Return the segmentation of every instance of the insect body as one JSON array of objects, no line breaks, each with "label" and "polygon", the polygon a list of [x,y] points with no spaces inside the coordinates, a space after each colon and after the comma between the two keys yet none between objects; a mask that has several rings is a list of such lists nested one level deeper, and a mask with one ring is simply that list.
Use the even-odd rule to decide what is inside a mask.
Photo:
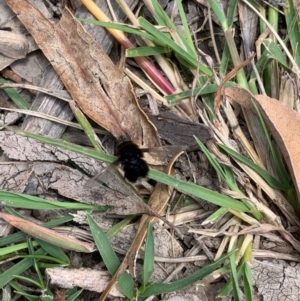
[{"label": "insect body", "polygon": [[118,162],[120,162],[122,166],[124,171],[124,175],[127,180],[131,182],[135,182],[141,177],[146,177],[148,173],[149,168],[146,162],[143,158],[143,152],[136,144],[131,141],[125,141],[120,144],[117,149]]}]

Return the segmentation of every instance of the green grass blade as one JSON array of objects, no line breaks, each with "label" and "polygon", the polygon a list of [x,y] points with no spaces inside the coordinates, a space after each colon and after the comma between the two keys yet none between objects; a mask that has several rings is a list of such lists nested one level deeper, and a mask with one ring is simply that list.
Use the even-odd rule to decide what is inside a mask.
[{"label": "green grass blade", "polygon": [[292,72],[291,68],[290,68],[282,51],[280,46],[270,39],[265,39],[263,42],[264,47],[264,51],[262,55],[256,65],[257,65],[257,70],[261,73],[263,72],[265,68],[275,60],[279,62],[282,66],[283,68],[289,72]]},{"label": "green grass blade", "polygon": [[[26,242],[22,242],[24,243],[15,244],[10,246],[6,246],[6,247],[0,249],[0,255],[1,257],[4,256],[17,252],[23,250],[28,249],[28,243]],[[33,246],[36,247],[38,246],[38,242],[33,242]],[[25,239],[29,236],[25,234],[24,237]]]},{"label": "green grass blade", "polygon": [[227,185],[232,191],[240,192],[242,197],[243,195],[238,188],[235,179],[234,175],[231,168],[227,166],[222,167],[212,154],[209,151],[201,141],[195,137],[197,143],[202,151],[208,159],[211,164],[221,178]]},{"label": "green grass blade", "polygon": [[234,20],[237,6],[238,2],[238,0],[234,0],[229,2],[229,6],[227,10],[227,23],[228,27],[232,27]]},{"label": "green grass blade", "polygon": [[228,209],[225,207],[220,207],[219,209],[214,211],[209,217],[207,217],[203,223],[204,224],[210,224],[208,223],[214,224],[218,222],[227,212],[228,214]]},{"label": "green grass blade", "polygon": [[185,35],[186,43],[194,53],[194,56],[197,57],[197,52],[196,52],[192,37],[188,24],[185,12],[181,0],[176,0],[177,5],[181,20],[182,20],[183,27]]},{"label": "green grass blade", "polygon": [[151,223],[149,223],[148,228],[146,241],[145,246],[145,251],[143,269],[143,280],[142,284],[144,288],[148,282],[149,282],[150,278],[153,273],[154,269],[154,255],[155,257],[154,248],[154,242],[153,227]]},{"label": "green grass blade", "polygon": [[131,48],[126,50],[126,57],[130,58],[131,57],[149,56],[153,56],[159,54],[166,53],[170,53],[170,49],[166,47],[156,46],[143,46],[145,47],[141,47]]},{"label": "green grass blade", "polygon": [[36,288],[44,289],[44,287],[42,287],[40,283],[30,278],[23,276],[17,276],[19,275],[15,276],[15,279],[18,279],[28,283],[32,285],[38,287]]},{"label": "green grass blade", "polygon": [[[0,288],[2,288],[10,282],[16,275],[20,275],[21,274],[28,269],[33,265],[33,262],[31,258],[26,258],[15,264],[10,268],[6,270],[1,274],[0,275]],[[33,254],[39,255],[46,254],[44,250],[40,249]]]},{"label": "green grass blade", "polygon": [[235,301],[239,301],[240,299],[239,286],[237,273],[236,266],[235,258],[236,258],[235,254],[233,254],[228,258],[230,259],[231,275],[231,276],[233,280],[232,282],[233,286],[233,291],[234,299]]},{"label": "green grass blade", "polygon": [[[199,95],[201,96],[216,93],[219,88],[220,87],[215,84],[208,84],[208,85],[200,87],[198,87],[192,90],[186,90],[182,92],[176,93],[178,94],[169,95],[165,96],[166,101],[167,99],[168,104],[173,105],[179,102],[184,99]],[[225,85],[225,88],[236,86],[235,82],[228,81]]]},{"label": "green grass blade", "polygon": [[129,215],[131,216],[127,216],[119,222],[110,228],[106,235],[109,240],[111,239],[120,231],[126,226],[134,219],[136,218],[136,215]]},{"label": "green grass blade", "polygon": [[300,12],[295,9],[295,2],[292,0],[288,0],[288,9],[285,10],[285,19],[286,21],[289,38],[293,54],[294,54],[296,63],[297,63],[298,67],[300,66],[300,53],[299,49],[300,33],[300,25],[298,21],[297,16]]},{"label": "green grass blade", "polygon": [[2,190],[0,190],[0,202],[6,206],[9,207],[28,209],[33,209],[52,210],[63,209],[86,210],[93,210],[91,211],[97,210],[104,211],[109,208],[106,206],[96,206],[87,204],[72,202],[65,202],[51,201],[34,196],[19,193],[15,193]]},{"label": "green grass blade", "polygon": [[[231,277],[228,282],[224,285],[218,295],[218,297],[223,298],[227,297],[229,296],[233,289],[233,281],[232,277]],[[239,279],[243,274],[243,262],[242,264],[238,266],[236,273],[236,277]]]},{"label": "green grass blade", "polygon": [[[27,296],[26,297],[27,293],[16,281],[11,280],[9,283],[9,284],[14,290],[16,294],[24,296],[24,298],[25,298],[29,301],[38,301],[40,300],[38,296],[33,296],[29,295]],[[1,271],[0,273],[0,278],[1,276]]]},{"label": "green grass blade", "polygon": [[[34,256],[34,248],[33,246],[31,237],[28,237],[27,241],[28,243],[28,251],[31,256],[29,257],[32,258],[33,263],[33,267],[36,272],[37,275],[40,282],[36,285],[39,287],[43,289],[45,289],[45,285],[44,280],[41,274],[40,267],[39,269],[37,262],[40,260]],[[19,277],[21,277],[20,275]]]},{"label": "green grass blade", "polygon": [[18,134],[23,136],[32,138],[39,141],[43,143],[50,144],[68,150],[73,151],[92,158],[97,159],[106,163],[111,163],[115,161],[116,157],[109,155],[103,153],[93,149],[84,147],[74,144],[68,142],[63,140],[55,139],[37,134],[32,133],[9,127],[6,126],[7,129],[12,131]]},{"label": "green grass blade", "polygon": [[[6,93],[19,109],[24,109],[29,110],[30,108],[30,104],[23,98],[20,95],[14,88],[5,88],[4,90]],[[3,84],[7,83],[7,81],[2,78],[0,78],[0,85]]]},{"label": "green grass blade", "polygon": [[99,140],[91,125],[88,120],[77,105],[72,101],[71,103],[70,101],[70,106],[76,119],[83,129],[85,133],[89,139],[92,144],[94,148],[100,152],[104,152],[102,148],[101,147]]},{"label": "green grass blade", "polygon": [[160,5],[157,0],[151,0],[152,6],[153,4],[154,14],[153,16],[156,20],[158,25],[163,26],[168,26],[168,21],[169,17],[168,16],[165,12]]},{"label": "green grass blade", "polygon": [[52,244],[51,244],[39,239],[36,239],[40,245],[47,253],[55,258],[59,259],[65,265],[69,265],[70,263],[70,261],[68,257],[62,249]]},{"label": "green grass blade", "polygon": [[223,9],[221,3],[221,2],[214,0],[208,0],[208,2],[209,4],[216,16],[219,21],[224,32],[228,30],[229,27],[228,26],[227,20],[223,11]]},{"label": "green grass blade", "polygon": [[[77,301],[78,299],[78,298],[83,291],[83,289],[79,290],[77,290],[77,289],[78,288],[74,288],[70,290],[65,293],[66,297],[67,295],[66,301]],[[76,289],[75,292],[74,289]]]},{"label": "green grass blade", "polygon": [[[227,207],[235,210],[244,212],[248,212],[256,209],[252,208],[250,211],[251,206],[247,206],[243,203],[225,195],[216,192],[195,184],[179,180],[158,171],[154,170],[150,170],[149,175],[150,178],[157,181],[175,188],[179,191],[187,194],[201,198],[207,201],[222,207]],[[257,211],[258,215],[260,213]]]},{"label": "green grass blade", "polygon": [[244,285],[244,289],[245,293],[246,301],[252,301],[254,297],[253,298],[253,293],[252,274],[251,264],[252,262],[252,245],[250,242],[246,249],[244,256],[244,266],[243,273]]},{"label": "green grass blade", "polygon": [[97,25],[102,27],[115,29],[119,30],[136,35],[141,36],[141,37],[153,42],[155,45],[159,45],[163,47],[167,47],[164,41],[158,39],[152,35],[143,31],[140,29],[135,28],[132,26],[124,24],[108,22],[103,22],[95,20],[83,19],[77,19],[80,21],[88,23]]},{"label": "green grass blade", "polygon": [[[52,256],[42,255],[25,255],[24,258],[28,258],[39,259],[49,262],[50,262],[56,263],[54,265],[52,264],[52,266],[66,266],[70,263],[67,263],[64,261],[58,258]],[[44,266],[46,265],[41,262],[39,262],[39,266]],[[49,263],[46,264],[50,266],[51,266],[51,264]],[[34,240],[33,243],[36,243]]]},{"label": "green grass blade", "polygon": [[282,183],[283,183],[284,187],[291,187],[290,184],[291,184],[291,180],[287,172],[286,171],[281,159],[277,151],[274,146],[273,142],[271,140],[270,135],[262,116],[255,102],[253,100],[252,102],[255,108],[262,128],[269,145],[269,147],[271,151],[271,155],[273,160],[275,164],[274,164],[277,169],[277,172],[279,176]]},{"label": "green grass blade", "polygon": [[205,155],[207,159],[208,159],[210,163],[221,178],[223,181],[227,183],[227,185],[228,185],[225,171],[223,169],[216,159],[215,158],[209,151],[201,141],[196,137],[195,138],[195,139],[199,146],[201,150]]},{"label": "green grass blade", "polygon": [[199,70],[203,73],[209,76],[212,76],[212,72],[208,67],[203,64],[198,62],[197,57],[194,57],[193,54],[189,53],[189,52],[182,48],[176,43],[167,35],[163,33],[154,27],[151,23],[144,19],[145,18],[140,17],[138,20],[141,27],[149,33],[156,37],[156,38],[164,40],[167,46],[175,52],[175,55],[179,56],[187,67],[192,67],[190,68],[196,69],[198,64],[199,64]]},{"label": "green grass blade", "polygon": [[177,1],[179,13],[182,20],[182,23],[184,28],[185,36],[182,33],[177,27],[168,15],[163,9],[157,0],[152,0],[152,3],[154,10],[155,15],[154,16],[157,20],[159,25],[161,25],[167,27],[170,31],[171,36],[172,36],[175,43],[182,46],[186,52],[197,60],[197,53],[194,47],[193,41],[189,30],[185,14],[182,5],[179,0],[175,0]]},{"label": "green grass blade", "polygon": [[243,163],[252,169],[256,172],[271,186],[276,189],[282,190],[285,191],[289,190],[292,186],[290,184],[288,188],[282,184],[275,178],[264,169],[257,165],[251,160],[232,149],[223,144],[219,144],[219,147],[223,150],[229,155],[233,158]]},{"label": "green grass blade", "polygon": [[174,291],[181,290],[199,280],[208,275],[217,269],[232,253],[230,253],[223,257],[217,261],[203,268],[191,275],[181,280],[170,283],[156,283],[152,284],[145,289],[140,295],[139,297],[147,297],[153,295],[157,295],[165,293],[173,292]]},{"label": "green grass blade", "polygon": [[[88,213],[87,217],[92,234],[97,247],[109,272],[110,272],[113,276],[121,264],[111,245],[107,237],[100,227],[96,223]],[[131,300],[134,296],[134,282],[131,276],[125,271],[118,279],[118,285],[124,294]]]}]

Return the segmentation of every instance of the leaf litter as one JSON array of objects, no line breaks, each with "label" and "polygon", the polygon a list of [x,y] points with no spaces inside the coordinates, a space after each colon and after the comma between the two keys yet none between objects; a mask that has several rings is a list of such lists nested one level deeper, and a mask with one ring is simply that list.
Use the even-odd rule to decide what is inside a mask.
[{"label": "leaf litter", "polygon": [[[160,145],[157,132],[137,103],[130,83],[101,50],[84,31],[81,27],[66,10],[61,21],[57,26],[50,22],[25,1],[23,6],[16,1],[9,0],[8,3],[13,6],[22,21],[36,41],[38,46],[52,63],[55,70],[60,75],[63,82],[72,97],[86,114],[97,123],[101,125],[116,137],[129,136],[134,141],[147,147]],[[287,120],[292,122],[297,120],[295,113],[284,109],[275,107],[276,103],[270,107],[264,105],[266,100],[270,101],[264,96],[259,94],[256,98],[269,125],[269,129],[277,142],[287,163],[294,180],[299,200],[299,183],[297,174],[299,170],[297,163],[297,147],[290,146],[288,142],[296,142],[297,124],[292,127],[282,126],[278,123],[278,111]],[[83,196],[76,198],[79,182],[74,177],[80,178],[80,174],[67,167],[59,169],[55,166],[48,165],[53,181],[49,186],[43,186],[43,189],[54,189],[62,196],[81,201],[92,196]],[[33,170],[38,179],[43,175],[37,171],[45,169],[47,163],[39,162],[45,150],[37,146],[31,141],[19,143],[25,146],[19,154],[23,155],[13,157],[18,151],[10,153],[11,145],[10,143],[5,151],[5,144],[1,145],[7,155],[16,160],[32,160],[34,164],[29,164],[22,169]],[[60,155],[56,158],[52,157],[53,162],[61,162],[69,159],[70,155],[54,148],[50,151],[48,145],[45,158],[49,159],[52,152]],[[157,205],[162,199],[169,200],[170,192],[166,187],[162,187],[151,195]],[[77,155],[76,162],[79,166],[88,167],[89,172],[96,161],[86,161]],[[140,248],[146,230],[142,230],[139,242],[128,256],[133,258],[136,254],[136,248]],[[75,185],[72,189],[73,194],[67,194],[67,189],[63,189],[74,180]],[[5,186],[13,190],[22,189],[22,183],[18,181],[14,186]],[[19,170],[18,164],[12,163],[3,173],[8,173],[15,167]],[[140,212],[134,208],[123,212],[125,215]],[[164,135],[161,137],[170,142],[174,142],[175,137]],[[31,143],[36,148],[31,156],[27,146]],[[39,28],[31,26],[33,20],[38,21],[41,26]],[[237,101],[244,100],[245,97],[238,94],[233,100]],[[141,221],[141,225],[146,225],[149,218],[145,216]],[[225,94],[232,96],[230,92],[237,88],[230,88],[225,90]],[[96,198],[103,194],[102,188],[95,194]],[[72,51],[67,41],[74,40]],[[65,181],[61,180],[65,175],[65,171],[70,172]],[[165,206],[153,209],[159,213]],[[101,60],[101,67],[97,69],[98,65]],[[15,142],[20,138],[13,137]],[[119,94],[120,88],[124,93]],[[273,225],[274,229],[281,230]],[[48,47],[50,42],[53,47]],[[119,214],[120,210],[113,213]],[[9,181],[4,178],[3,182]]]}]

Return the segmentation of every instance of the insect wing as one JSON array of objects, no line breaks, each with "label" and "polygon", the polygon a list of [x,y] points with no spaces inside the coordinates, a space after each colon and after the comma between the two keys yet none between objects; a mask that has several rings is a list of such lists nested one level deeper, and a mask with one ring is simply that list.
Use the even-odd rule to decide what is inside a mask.
[{"label": "insect wing", "polygon": [[100,185],[104,185],[102,184],[109,186],[110,181],[111,183],[111,179],[110,175],[113,173],[113,169],[116,169],[116,165],[117,165],[119,161],[117,158],[117,160],[113,162],[108,165],[104,166],[102,170],[100,171],[94,176],[88,180],[84,186],[87,189],[91,189],[99,187],[97,186]]},{"label": "insect wing", "polygon": [[144,149],[142,149],[145,158],[147,162],[151,165],[167,165],[174,156],[182,151],[185,151],[187,148],[187,146],[179,145],[166,145],[168,146],[155,147],[151,147]]}]

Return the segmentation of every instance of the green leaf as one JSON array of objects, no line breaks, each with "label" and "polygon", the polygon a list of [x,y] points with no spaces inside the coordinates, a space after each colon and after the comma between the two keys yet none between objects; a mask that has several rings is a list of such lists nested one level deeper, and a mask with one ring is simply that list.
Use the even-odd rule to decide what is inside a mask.
[{"label": "green leaf", "polygon": [[[1,257],[4,256],[20,251],[28,248],[28,243],[26,242],[18,244],[16,244],[7,246],[0,249],[0,255]],[[39,245],[38,244],[37,242],[33,242],[33,246],[35,247]],[[25,234],[24,237],[25,239],[29,236],[24,233]]]},{"label": "green leaf", "polygon": [[[264,51],[259,59],[256,64],[256,68],[261,75],[265,69],[275,60],[277,60],[287,71],[291,72],[291,70],[287,64],[285,57],[283,54],[279,45],[274,43],[275,42],[270,39],[265,39],[263,43],[264,47],[265,45],[265,49]],[[255,78],[256,76],[254,72],[254,70],[251,75],[251,78]]]},{"label": "green leaf", "polygon": [[152,35],[138,28],[125,24],[109,22],[103,22],[95,20],[83,19],[77,19],[80,21],[97,25],[102,27],[109,28],[110,28],[133,34],[140,36],[148,40],[153,42],[155,45],[159,45],[163,47],[167,47],[164,41],[158,39]]},{"label": "green leaf", "polygon": [[185,14],[182,6],[181,1],[176,0],[177,2],[179,13],[181,18],[185,33],[185,37],[182,33],[174,23],[158,2],[157,0],[152,0],[153,8],[154,6],[155,16],[154,16],[157,20],[159,25],[164,26],[168,28],[173,39],[175,43],[179,45],[186,50],[186,52],[196,59],[197,59],[197,53],[194,47],[193,41],[188,26]]},{"label": "green leaf", "polygon": [[217,261],[203,268],[191,275],[181,280],[170,283],[154,283],[147,287],[139,296],[140,297],[147,297],[153,295],[157,295],[171,292],[184,289],[185,288],[197,281],[208,275],[217,269],[232,253],[227,254]]},{"label": "green leaf", "polygon": [[[19,109],[24,109],[29,110],[30,108],[30,104],[22,97],[20,95],[14,88],[5,88],[4,90],[6,93]],[[0,78],[0,85],[3,84],[7,83],[7,81],[2,78]]]},{"label": "green leaf", "polygon": [[151,56],[164,53],[169,53],[170,51],[170,49],[166,47],[156,46],[144,46],[146,47],[142,47],[130,48],[126,50],[126,57],[134,57],[147,56]]},{"label": "green leaf", "polygon": [[[233,288],[233,281],[232,276],[222,288],[218,295],[218,297],[222,298],[227,297],[228,297],[231,292],[232,292]],[[242,264],[238,266],[236,273],[236,277],[239,278],[242,276],[243,272],[243,267],[244,263],[242,263]]]},{"label": "green leaf", "polygon": [[89,139],[92,144],[94,148],[100,152],[104,153],[103,148],[102,150],[101,146],[99,142],[99,139],[93,129],[89,121],[88,120],[77,105],[74,103],[70,103],[73,113],[76,119],[83,129],[85,133]]},{"label": "green leaf", "polygon": [[212,71],[206,66],[202,63],[197,61],[197,57],[194,57],[193,52],[190,53],[186,50],[181,47],[167,35],[168,34],[163,33],[156,28],[149,22],[143,18],[141,16],[138,20],[141,27],[154,36],[159,39],[163,40],[169,48],[173,50],[176,56],[180,57],[182,61],[181,62],[186,66],[191,68],[196,69],[199,64],[199,70],[205,74],[209,76],[212,76]]},{"label": "green leaf", "polygon": [[299,12],[299,6],[297,11],[296,7],[295,9],[295,4],[300,2],[294,2],[293,0],[289,0],[287,1],[288,9],[285,9],[284,14],[287,26],[288,36],[295,59],[296,62],[298,67],[300,66],[300,53],[299,49],[300,33],[300,25],[298,20]]},{"label": "green leaf", "polygon": [[236,301],[240,300],[239,286],[238,281],[238,277],[236,268],[236,264],[235,257],[236,259],[235,253],[229,257],[230,261],[231,272],[231,276],[233,280],[232,285],[233,283],[233,288],[234,300]]},{"label": "green leaf", "polygon": [[68,257],[63,251],[61,248],[47,242],[39,239],[36,239],[40,245],[47,253],[55,258],[59,259],[61,261],[65,263],[63,264],[69,265],[70,263],[70,261]]},{"label": "green leaf", "polygon": [[253,292],[252,275],[252,271],[251,266],[247,263],[245,263],[243,271],[244,284],[244,288],[246,299],[248,301],[250,301],[254,300],[253,296]]},{"label": "green leaf", "polygon": [[156,20],[158,24],[158,25],[163,26],[168,26],[169,17],[158,2],[157,0],[153,0],[151,1],[153,6],[154,12],[155,15],[153,16]]},{"label": "green leaf", "polygon": [[222,144],[218,144],[218,146],[233,158],[243,163],[255,171],[271,186],[276,189],[286,191],[290,189],[290,185],[287,187],[278,181],[270,174],[264,169],[257,165],[251,160],[232,149]]},{"label": "green leaf", "polygon": [[83,289],[79,290],[76,289],[78,288],[73,288],[69,290],[64,294],[67,296],[68,296],[66,300],[67,301],[77,301],[78,299],[78,298],[83,291]]},{"label": "green leaf", "polygon": [[[196,96],[198,95],[203,96],[203,95],[215,93],[219,88],[220,87],[215,84],[210,84],[203,87],[196,87],[195,89],[191,90],[186,90],[182,92],[175,94],[165,96],[166,101],[167,99],[168,104],[173,105],[179,102],[184,99],[189,98],[192,96]],[[225,88],[236,86],[236,83],[230,81],[225,84]]]},{"label": "green leaf", "polygon": [[16,279],[18,279],[28,283],[32,285],[38,287],[36,288],[42,289],[44,288],[40,283],[36,281],[31,278],[26,277],[24,276],[20,276],[16,275],[15,278]]},{"label": "green leaf", "polygon": [[228,209],[225,207],[220,207],[219,209],[214,211],[209,217],[207,217],[203,223],[208,224],[214,224],[218,222],[227,212],[228,214]]},{"label": "green leaf", "polygon": [[[21,274],[28,269],[33,266],[33,262],[31,258],[26,258],[22,260],[6,270],[2,273],[0,275],[0,288],[2,288],[10,282],[16,275],[20,275]],[[39,255],[46,254],[44,250],[40,249],[35,252],[34,253],[34,254]]]},{"label": "green leaf", "polygon": [[254,101],[252,101],[253,104],[255,108],[262,128],[269,145],[269,147],[271,151],[271,155],[277,169],[277,172],[279,175],[284,187],[288,187],[291,188],[291,180],[287,172],[286,171],[281,159],[272,141],[271,140],[269,132],[259,109]]},{"label": "green leaf", "polygon": [[281,52],[281,47],[277,44],[271,39],[265,39],[263,42],[263,44],[265,48],[264,52],[267,52],[267,55],[268,57],[278,61],[286,70],[291,72],[291,70],[288,65],[286,61],[286,59],[282,51]]},{"label": "green leaf", "polygon": [[[96,223],[93,219],[90,214],[87,214],[87,217],[92,234],[97,247],[106,266],[111,275],[114,275],[120,266],[120,262],[111,245],[107,237],[100,227]],[[118,285],[123,293],[131,300],[134,296],[134,282],[131,276],[125,271],[118,279]]]},{"label": "green leaf", "polygon": [[224,32],[228,30],[228,25],[227,20],[224,13],[223,8],[224,7],[221,2],[214,0],[208,0],[208,2],[211,8],[215,14],[221,25]]},{"label": "green leaf", "polygon": [[145,287],[146,285],[149,281],[152,274],[154,270],[154,255],[155,257],[154,250],[154,241],[153,228],[151,223],[149,223],[148,228],[146,241],[145,246],[144,264],[143,267],[143,286]]},{"label": "green leaf", "polygon": [[96,210],[105,211],[110,207],[104,206],[96,206],[92,205],[73,202],[60,202],[51,200],[51,201],[34,196],[18,193],[9,192],[9,191],[0,190],[0,202],[6,206],[9,207],[19,208],[30,209],[55,210],[60,209],[66,209],[89,210]]},{"label": "green leaf", "polygon": [[[215,158],[209,151],[201,141],[196,137],[195,138],[195,139],[199,146],[201,150],[205,155],[209,161],[210,163],[216,171],[223,181],[227,182],[226,174],[222,167],[221,166]],[[228,186],[228,183],[227,184]]]}]

